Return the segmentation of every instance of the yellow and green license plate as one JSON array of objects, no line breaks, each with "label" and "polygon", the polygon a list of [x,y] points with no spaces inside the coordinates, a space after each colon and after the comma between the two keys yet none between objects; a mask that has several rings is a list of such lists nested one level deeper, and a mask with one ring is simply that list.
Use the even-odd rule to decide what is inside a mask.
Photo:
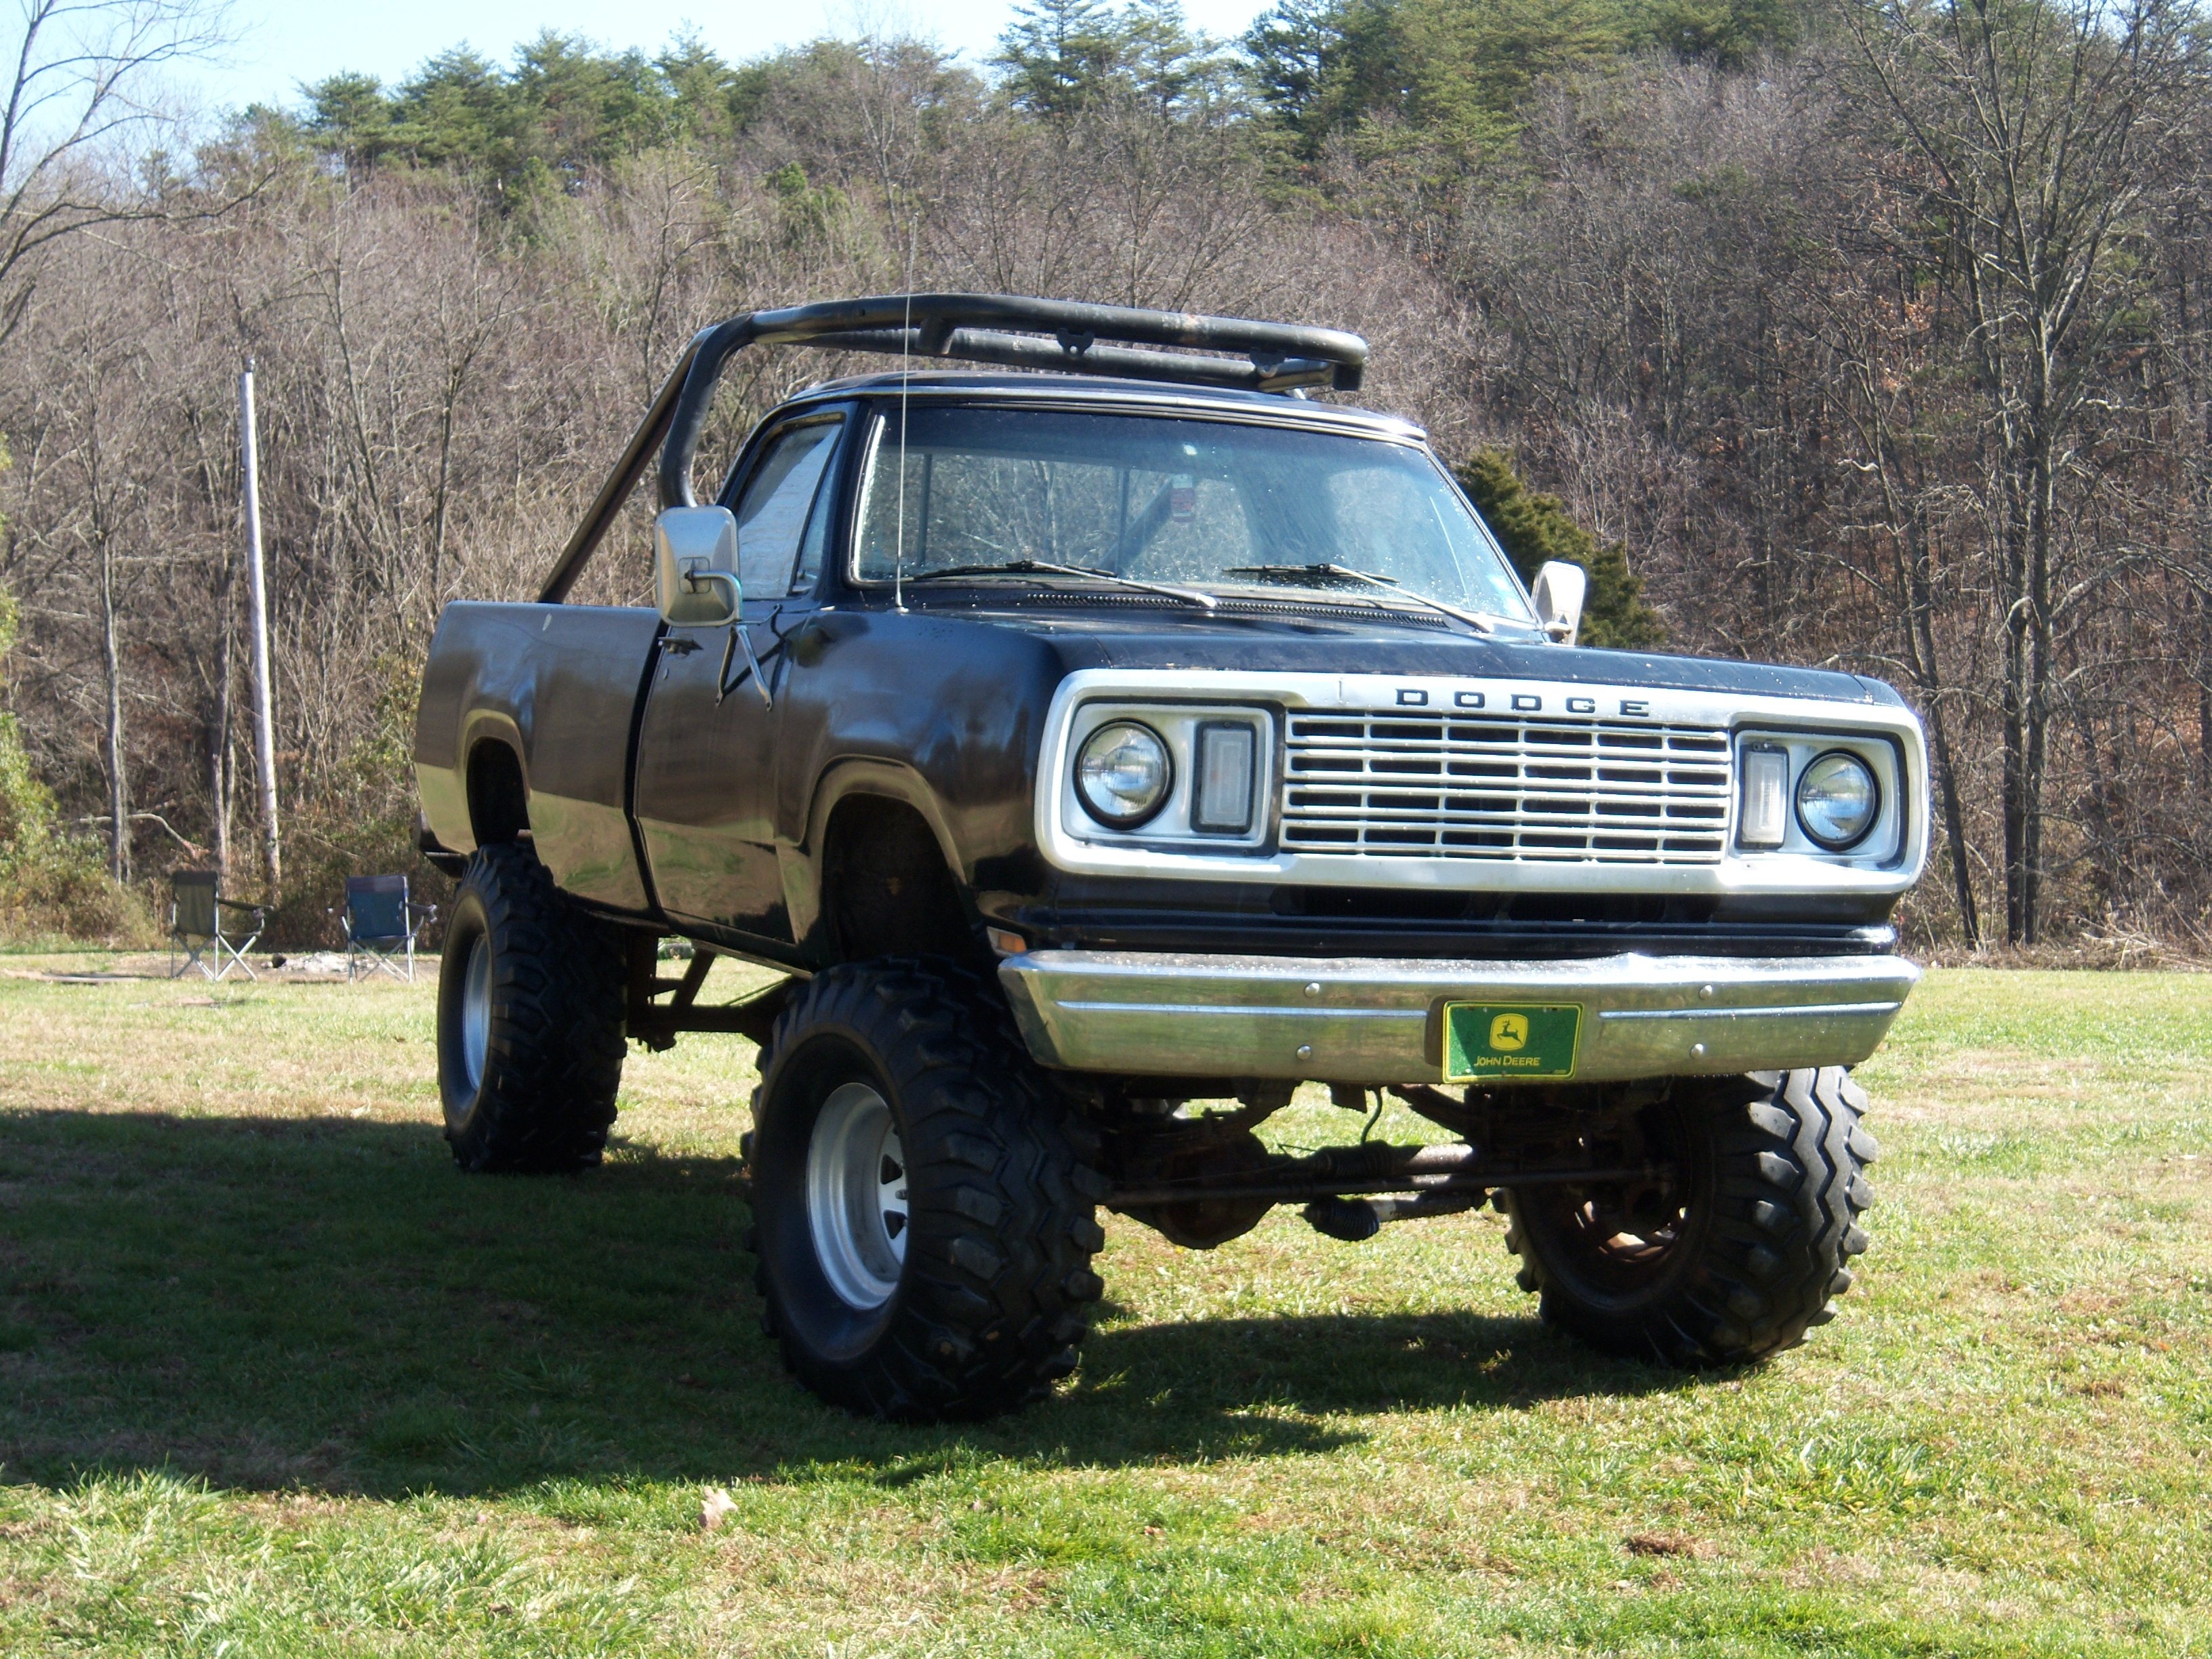
[{"label": "yellow and green license plate", "polygon": [[1444,1070],[1448,1080],[1521,1079],[1556,1079],[1571,1077],[1577,1056],[1582,1008],[1577,1005],[1501,1005],[1448,1004],[1444,1010]]}]

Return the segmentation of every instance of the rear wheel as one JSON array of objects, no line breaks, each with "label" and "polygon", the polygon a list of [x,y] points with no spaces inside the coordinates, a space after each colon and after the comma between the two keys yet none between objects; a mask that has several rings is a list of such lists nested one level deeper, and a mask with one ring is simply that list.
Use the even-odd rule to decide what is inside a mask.
[{"label": "rear wheel", "polygon": [[472,1172],[560,1172],[598,1164],[616,1113],[616,1098],[624,1054],[624,964],[613,930],[570,904],[527,847],[497,843],[481,848],[471,859],[452,908],[439,986],[437,1048],[447,1137],[461,1167]]},{"label": "rear wheel", "polygon": [[1873,1198],[1863,1172],[1878,1149],[1860,1122],[1867,1097],[1840,1067],[1678,1080],[1663,1097],[1599,1121],[1580,1135],[1577,1153],[1603,1167],[1667,1170],[1666,1177],[1534,1188],[1507,1194],[1508,1246],[1522,1257],[1522,1288],[1540,1293],[1542,1317],[1605,1350],[1692,1365],[1752,1361],[1801,1342],[1808,1328],[1833,1318],[1831,1301],[1853,1283],[1849,1263],[1868,1243],[1857,1219]]},{"label": "rear wheel", "polygon": [[1080,1133],[1023,1048],[994,987],[952,963],[920,959],[832,968],[792,996],[763,1057],[748,1153],[763,1316],[792,1371],[825,1400],[876,1416],[911,1420],[986,1416],[1040,1397],[1073,1370],[1100,1284],[1089,1262],[1104,1241],[1094,1212],[1106,1183],[1077,1152]]}]

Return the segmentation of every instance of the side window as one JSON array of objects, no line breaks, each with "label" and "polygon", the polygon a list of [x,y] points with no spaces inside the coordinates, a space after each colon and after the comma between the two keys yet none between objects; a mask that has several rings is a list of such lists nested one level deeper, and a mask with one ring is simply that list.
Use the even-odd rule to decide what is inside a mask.
[{"label": "side window", "polygon": [[842,425],[837,419],[809,422],[777,434],[751,477],[736,510],[738,535],[739,579],[745,596],[781,597],[789,591],[811,509]]}]

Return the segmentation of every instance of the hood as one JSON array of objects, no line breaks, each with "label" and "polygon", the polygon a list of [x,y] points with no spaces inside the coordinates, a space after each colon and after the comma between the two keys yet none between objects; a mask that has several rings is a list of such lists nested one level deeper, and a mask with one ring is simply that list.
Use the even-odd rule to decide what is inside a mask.
[{"label": "hood", "polygon": [[1069,672],[1085,669],[1184,669],[1522,679],[1889,704],[1902,701],[1880,681],[1833,671],[1477,637],[1455,627],[1432,629],[1378,611],[1354,621],[1279,615],[1210,614],[1132,605],[1121,615],[1100,616],[1093,605],[1066,605],[1038,598],[1023,605],[929,605],[933,615],[1020,633],[1048,647]]}]

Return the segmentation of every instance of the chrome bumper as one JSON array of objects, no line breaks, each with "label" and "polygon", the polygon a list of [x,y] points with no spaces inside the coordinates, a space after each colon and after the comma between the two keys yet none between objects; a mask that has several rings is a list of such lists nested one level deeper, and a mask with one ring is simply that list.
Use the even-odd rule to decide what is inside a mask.
[{"label": "chrome bumper", "polygon": [[1287,1079],[1374,1085],[1445,1081],[1445,1009],[1448,1004],[1575,1006],[1582,1011],[1572,1079],[1593,1081],[1856,1063],[1877,1047],[1920,974],[1916,965],[1893,956],[1763,958],[1620,956],[1565,961],[1328,959],[1038,951],[1006,959],[999,971],[1030,1051],[1046,1066],[1088,1072],[1224,1079]]}]

